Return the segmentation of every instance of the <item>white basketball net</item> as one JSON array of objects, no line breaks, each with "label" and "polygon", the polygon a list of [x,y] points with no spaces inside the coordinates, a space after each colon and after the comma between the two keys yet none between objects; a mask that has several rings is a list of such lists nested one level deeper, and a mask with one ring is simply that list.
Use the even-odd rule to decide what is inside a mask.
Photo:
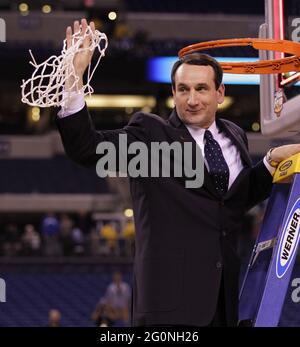
[{"label": "white basketball net", "polygon": [[[59,106],[64,106],[66,101],[70,98],[70,93],[64,91],[66,80],[73,81],[72,85],[68,86],[69,90],[77,90],[76,88],[79,77],[76,75],[73,63],[74,58],[77,53],[88,50],[93,51],[97,49],[100,55],[93,69],[89,63],[86,80],[82,88],[84,95],[91,95],[94,89],[90,86],[90,82],[97,67],[101,59],[105,54],[108,43],[107,36],[96,29],[94,33],[88,25],[87,29],[83,35],[80,34],[80,30],[72,35],[72,42],[71,47],[67,49],[67,43],[65,38],[60,56],[53,55],[44,62],[37,64],[30,49],[29,51],[32,59],[31,63],[35,69],[30,79],[23,81],[21,86],[22,92],[22,102],[34,106],[42,107]],[[85,48],[82,47],[83,40],[90,35],[90,42],[89,47]]]}]

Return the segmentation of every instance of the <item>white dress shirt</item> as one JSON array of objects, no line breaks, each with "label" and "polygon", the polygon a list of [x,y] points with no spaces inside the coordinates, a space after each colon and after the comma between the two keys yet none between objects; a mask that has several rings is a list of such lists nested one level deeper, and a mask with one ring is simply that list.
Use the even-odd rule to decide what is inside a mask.
[{"label": "white dress shirt", "polygon": [[79,92],[74,91],[68,92],[64,91],[63,96],[64,99],[67,95],[67,93],[69,93],[68,97],[69,97],[65,102],[61,109],[58,113],[58,118],[63,118],[69,116],[78,112],[84,107],[85,103],[84,95],[82,90],[78,91]]},{"label": "white dress shirt", "polygon": [[[216,121],[207,129],[210,130],[214,138],[219,144],[222,150],[223,155],[228,166],[230,172],[228,190],[243,168],[244,167],[241,158],[240,153],[235,145],[231,142],[232,141],[217,129]],[[70,92],[69,99],[58,113],[58,117],[61,118],[67,117],[78,112],[83,108],[85,104],[84,95],[82,91],[77,92],[73,91],[74,92]],[[192,126],[186,126],[191,135],[194,139],[200,148],[204,158],[204,133],[206,129],[201,128]],[[272,176],[276,170],[266,161],[266,157],[264,157],[263,162]],[[207,168],[209,167],[205,161]]]}]

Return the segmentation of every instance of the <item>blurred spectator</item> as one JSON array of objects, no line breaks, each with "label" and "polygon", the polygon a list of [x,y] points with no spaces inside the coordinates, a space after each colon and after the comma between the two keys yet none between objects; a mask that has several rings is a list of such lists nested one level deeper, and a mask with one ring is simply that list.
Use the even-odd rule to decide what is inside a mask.
[{"label": "blurred spectator", "polygon": [[44,244],[44,254],[48,256],[53,256],[61,254],[60,250],[58,238],[59,234],[59,223],[56,217],[53,213],[48,213],[42,220],[41,226],[41,230]]},{"label": "blurred spectator", "polygon": [[20,253],[21,247],[20,237],[21,235],[20,231],[16,223],[8,223],[10,224],[5,225],[3,234],[2,239],[3,244],[2,249],[4,257],[5,256],[14,256]]},{"label": "blurred spectator", "polygon": [[113,321],[115,326],[127,326],[129,322],[129,318],[131,295],[131,291],[130,287],[127,283],[122,280],[122,275],[119,271],[113,272],[113,279],[112,283],[108,286],[105,294],[105,298],[108,312],[110,312],[110,316]]},{"label": "blurred spectator", "polygon": [[96,229],[92,229],[90,236],[89,243],[89,249],[90,253],[92,256],[96,255],[100,255],[101,253],[100,236],[100,231],[99,233]]},{"label": "blurred spectator", "polygon": [[90,248],[88,244],[88,241],[90,241],[92,229],[93,229],[93,222],[91,216],[87,211],[82,210],[78,211],[78,212],[75,217],[75,228],[72,229],[73,251],[74,255],[82,255],[90,252]]},{"label": "blurred spectator", "polygon": [[124,247],[124,251],[125,255],[130,256],[132,256],[134,253],[135,233],[135,226],[133,221],[132,220],[128,220],[130,221],[127,221],[124,228],[121,233],[121,237],[125,242]]},{"label": "blurred spectator", "polygon": [[63,253],[63,255],[68,256],[72,255],[73,249],[73,241],[72,237],[73,221],[67,214],[62,214],[60,218],[60,239],[62,247]]},{"label": "blurred spectator", "polygon": [[26,224],[24,230],[24,234],[23,232],[21,243],[22,241],[22,252],[21,250],[22,255],[40,255],[41,253],[41,238],[39,234],[35,229],[33,225],[29,224]]},{"label": "blurred spectator", "polygon": [[108,224],[103,225],[100,230],[100,240],[102,247],[102,253],[106,254],[107,255],[117,255],[118,253],[118,233],[116,229],[111,223],[106,223]]},{"label": "blurred spectator", "polygon": [[[88,255],[89,256],[99,255],[116,256],[132,256],[134,253],[135,229],[133,219],[128,219],[123,227],[123,214],[118,218],[107,219],[94,221],[90,213],[86,211],[79,211],[75,214],[68,214],[64,213],[60,214],[59,218],[54,214],[50,212],[43,215],[28,214],[24,223],[24,216],[17,218],[15,223],[10,222],[0,223],[0,255],[8,256],[21,255],[25,255],[68,256]],[[21,228],[25,224],[30,226],[35,230],[23,232]],[[40,225],[39,231],[32,225]],[[40,246],[32,245],[36,243]]]},{"label": "blurred spectator", "polygon": [[49,310],[48,319],[48,327],[61,327],[61,314],[59,310],[55,309],[51,309]]},{"label": "blurred spectator", "polygon": [[73,228],[71,233],[72,239],[72,254],[77,255],[83,255],[85,252],[85,240],[84,235],[81,229],[77,227]]},{"label": "blurred spectator", "polygon": [[42,218],[41,229],[43,236],[50,236],[57,235],[59,231],[59,223],[56,217],[53,213],[47,213],[43,219]]},{"label": "blurred spectator", "polygon": [[92,320],[98,328],[99,327],[109,327],[113,325],[113,321],[114,315],[111,309],[107,304],[107,301],[105,297],[102,297],[97,304],[95,309],[93,313],[92,314]]},{"label": "blurred spectator", "polygon": [[79,210],[75,218],[75,223],[77,227],[81,230],[84,235],[89,235],[93,226],[93,224],[91,216],[87,211],[81,210],[80,212]]}]

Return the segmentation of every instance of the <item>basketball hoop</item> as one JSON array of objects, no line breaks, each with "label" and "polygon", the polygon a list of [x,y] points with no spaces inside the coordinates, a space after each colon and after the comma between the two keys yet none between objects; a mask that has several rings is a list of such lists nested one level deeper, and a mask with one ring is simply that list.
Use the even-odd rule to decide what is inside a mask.
[{"label": "basketball hoop", "polygon": [[297,72],[300,71],[300,43],[292,41],[286,40],[261,39],[257,38],[242,38],[240,39],[228,39],[204,42],[202,43],[198,43],[185,47],[179,51],[178,56],[181,58],[190,53],[221,47],[244,46],[250,46],[258,50],[266,50],[277,51],[289,54],[292,54],[292,56],[279,59],[267,60],[262,60],[255,62],[224,62],[220,63],[224,72],[224,73],[241,74],[278,74],[293,71]]}]

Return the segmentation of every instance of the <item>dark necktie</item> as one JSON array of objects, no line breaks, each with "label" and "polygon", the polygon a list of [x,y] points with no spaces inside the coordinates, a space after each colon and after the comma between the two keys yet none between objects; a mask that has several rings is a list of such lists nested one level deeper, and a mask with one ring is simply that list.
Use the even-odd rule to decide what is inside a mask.
[{"label": "dark necktie", "polygon": [[219,195],[222,196],[226,193],[228,189],[229,177],[229,168],[225,160],[220,146],[216,140],[215,141],[210,131],[206,130],[204,134],[204,138],[206,141],[204,149],[205,158],[208,164],[210,177],[211,177],[216,190]]}]

